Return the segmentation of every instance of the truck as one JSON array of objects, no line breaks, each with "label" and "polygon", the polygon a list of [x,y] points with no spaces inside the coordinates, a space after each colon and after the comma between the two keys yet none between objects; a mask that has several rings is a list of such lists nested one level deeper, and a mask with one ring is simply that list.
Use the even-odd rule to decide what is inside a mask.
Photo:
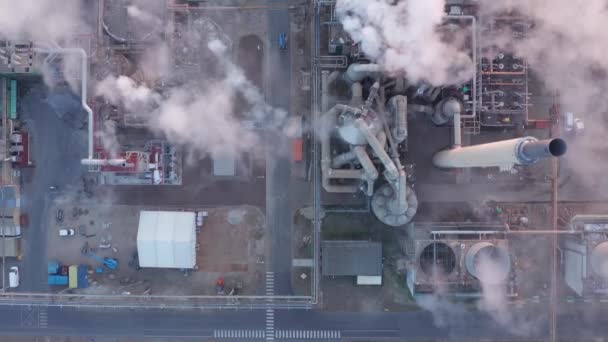
[{"label": "truck", "polygon": [[49,261],[47,266],[48,274],[55,274],[59,273],[60,269],[60,265],[59,262],[55,261]]},{"label": "truck", "polygon": [[9,275],[9,287],[12,288],[16,288],[18,287],[20,283],[19,274],[19,270],[17,266],[14,266],[10,268]]},{"label": "truck", "polygon": [[87,272],[88,269],[87,265],[80,265],[78,266],[77,279],[77,287],[80,288],[86,288],[89,286]]},{"label": "truck", "polygon": [[64,286],[69,284],[69,278],[68,276],[58,275],[48,275],[48,285],[57,285]]},{"label": "truck", "polygon": [[69,281],[69,288],[77,288],[78,286],[78,266],[76,265],[72,265],[70,266],[69,267],[68,273]]}]

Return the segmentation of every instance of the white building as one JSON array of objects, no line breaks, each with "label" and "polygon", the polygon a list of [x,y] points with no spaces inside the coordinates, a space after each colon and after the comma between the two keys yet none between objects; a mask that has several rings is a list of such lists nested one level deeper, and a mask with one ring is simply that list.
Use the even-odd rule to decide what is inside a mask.
[{"label": "white building", "polygon": [[170,268],[189,269],[194,268],[196,261],[196,245],[195,212],[153,211],[141,211],[140,215],[137,239],[137,246],[140,267]]}]

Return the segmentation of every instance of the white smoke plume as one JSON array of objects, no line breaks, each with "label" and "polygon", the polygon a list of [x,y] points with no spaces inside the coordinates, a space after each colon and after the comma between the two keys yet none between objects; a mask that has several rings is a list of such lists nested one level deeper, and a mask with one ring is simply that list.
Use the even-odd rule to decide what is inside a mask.
[{"label": "white smoke plume", "polygon": [[542,326],[542,322],[538,321],[519,311],[515,313],[514,306],[510,304],[507,295],[507,290],[502,271],[502,265],[496,260],[490,257],[480,257],[476,266],[482,289],[482,297],[478,304],[478,308],[483,312],[489,314],[494,321],[514,335],[523,336],[531,336],[537,333]]},{"label": "white smoke plume", "polygon": [[[533,24],[529,29],[527,35],[521,40],[493,40],[492,43],[500,43],[528,61],[534,73],[545,82],[547,89],[560,91],[561,112],[572,111],[586,122],[584,134],[575,138],[570,145],[569,151],[576,151],[566,155],[566,162],[575,166],[569,169],[577,176],[575,180],[586,184],[602,178],[608,163],[595,157],[599,153],[605,153],[606,145],[597,143],[604,140],[608,104],[604,99],[608,89],[608,59],[604,57],[608,47],[608,6],[605,0],[565,0],[539,1],[517,0],[503,1],[481,0],[480,9],[484,15],[499,14],[506,11],[514,11],[529,17]],[[531,108],[537,111],[546,111],[546,108]],[[601,188],[596,185],[586,188]]]},{"label": "white smoke plume", "polygon": [[70,36],[77,32],[83,25],[80,19],[80,1],[76,0],[62,0],[59,6],[57,1],[51,0],[22,0],[18,1],[4,0],[0,0],[0,35],[12,40],[57,41]]},{"label": "white smoke plume", "polygon": [[407,0],[402,1],[382,0],[337,0],[336,12],[344,28],[356,42],[360,42],[365,55],[381,65],[388,73],[399,74],[405,73],[411,82],[426,81],[434,85],[454,84],[468,81],[473,74],[474,66],[472,60],[456,43],[443,40],[438,29],[445,19],[445,0],[427,0],[423,1]]},{"label": "white smoke plume", "polygon": [[208,82],[192,83],[172,88],[162,94],[136,82],[125,76],[114,77],[110,76],[99,83],[96,90],[97,94],[114,104],[121,105],[127,109],[146,116],[149,127],[153,130],[164,135],[172,143],[183,146],[202,155],[232,155],[255,149],[259,142],[259,138],[257,134],[243,126],[236,106],[238,96],[243,96],[248,107],[243,118],[263,123],[266,127],[279,127],[286,115],[285,111],[267,105],[260,91],[249,81],[245,78],[243,71],[224,56],[225,46],[215,39],[209,43],[209,48],[220,60],[224,77]]}]

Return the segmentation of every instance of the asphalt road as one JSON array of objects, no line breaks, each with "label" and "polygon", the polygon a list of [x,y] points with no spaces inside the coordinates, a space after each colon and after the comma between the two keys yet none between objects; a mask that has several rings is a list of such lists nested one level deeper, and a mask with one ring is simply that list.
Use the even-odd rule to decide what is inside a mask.
[{"label": "asphalt road", "polygon": [[[219,311],[123,310],[114,309],[100,310],[48,307],[0,306],[0,330],[3,335],[57,335],[116,336],[141,338],[164,337],[203,339],[214,336],[214,331],[223,330],[233,331],[264,330],[264,312],[260,310]],[[439,324],[429,312],[415,311],[396,313],[362,313],[322,312],[314,310],[275,310],[276,321],[274,329],[286,331],[339,331],[342,338],[402,340],[441,339],[473,340],[481,338],[488,340],[528,341],[532,338],[547,338],[548,324],[540,319],[529,333],[521,326],[507,322],[503,325],[478,312],[458,312],[456,317],[448,317]],[[570,310],[558,317],[558,335],[567,341],[608,335],[608,308],[596,308],[592,310]],[[514,316],[519,315],[515,309]],[[243,337],[237,340],[248,339]]]},{"label": "asphalt road", "polygon": [[[291,251],[292,209],[290,205],[290,198],[291,158],[289,141],[281,132],[269,131],[266,136],[267,184],[267,218],[272,234],[271,266],[269,271],[274,272],[274,295],[287,295],[292,294],[291,281]],[[289,45],[287,50],[280,50],[278,44],[279,34],[284,33],[290,36],[290,28],[289,13],[287,9],[268,10],[268,46],[267,50],[268,60],[266,64],[269,68],[265,74],[267,78],[266,100],[271,106],[289,111],[290,107],[291,87],[291,61]]]}]

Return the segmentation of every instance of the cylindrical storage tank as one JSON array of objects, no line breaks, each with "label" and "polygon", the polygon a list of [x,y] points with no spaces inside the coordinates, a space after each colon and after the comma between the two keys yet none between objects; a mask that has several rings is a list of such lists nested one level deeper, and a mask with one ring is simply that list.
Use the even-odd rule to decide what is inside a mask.
[{"label": "cylindrical storage tank", "polygon": [[608,278],[608,241],[599,244],[594,247],[592,251],[590,260],[592,269],[595,274],[599,276],[604,278]]},{"label": "cylindrical storage tank", "polygon": [[438,277],[450,275],[454,270],[456,266],[456,255],[451,247],[445,243],[441,242],[433,242],[424,247],[419,255],[419,260],[420,268],[427,276]]},{"label": "cylindrical storage tank", "polygon": [[465,266],[468,272],[482,282],[487,283],[499,283],[504,281],[507,277],[511,269],[511,260],[508,252],[504,247],[495,245],[492,242],[477,242],[469,248],[465,257]]}]

